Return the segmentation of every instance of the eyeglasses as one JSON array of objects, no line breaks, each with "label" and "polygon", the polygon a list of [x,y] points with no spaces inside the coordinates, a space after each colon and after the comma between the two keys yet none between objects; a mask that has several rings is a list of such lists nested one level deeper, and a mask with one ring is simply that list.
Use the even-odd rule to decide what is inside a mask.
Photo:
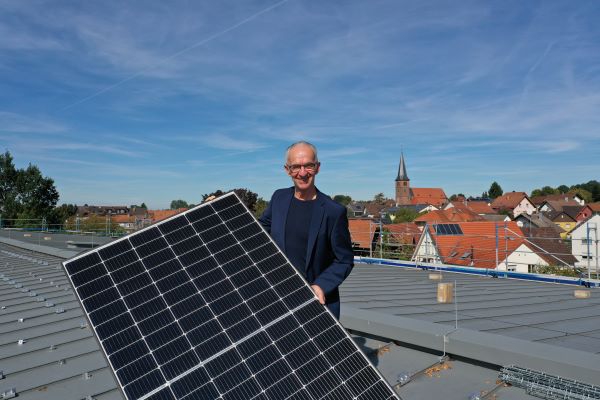
[{"label": "eyeglasses", "polygon": [[308,172],[312,172],[311,173],[315,171],[318,165],[318,163],[307,163],[305,164],[298,164],[286,165],[286,167],[290,172],[295,174],[301,171],[302,167],[303,168]]}]

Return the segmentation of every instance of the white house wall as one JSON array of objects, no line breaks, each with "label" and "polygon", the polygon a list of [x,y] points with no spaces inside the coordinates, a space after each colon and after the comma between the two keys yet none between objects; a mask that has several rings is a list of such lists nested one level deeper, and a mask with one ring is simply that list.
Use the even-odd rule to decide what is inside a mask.
[{"label": "white house wall", "polygon": [[499,264],[497,269],[504,271],[508,270],[521,273],[528,273],[529,271],[528,265],[539,265],[546,266],[549,264],[524,244],[523,244],[508,256],[506,261]]},{"label": "white house wall", "polygon": [[429,231],[425,231],[421,241],[420,241],[419,245],[414,254],[413,260],[419,262],[424,262],[437,263],[441,262],[437,249],[434,244],[431,238]]},{"label": "white house wall", "polygon": [[600,228],[600,215],[595,215],[587,221],[580,225],[571,232],[572,253],[577,259],[576,267],[587,267],[588,263],[588,259],[583,257],[587,256],[588,249],[586,241],[587,237],[587,224],[590,224],[590,228],[596,227],[596,232],[592,229],[590,232],[590,237],[591,241],[589,246],[590,256],[589,262],[592,270],[594,270],[598,262],[598,244],[597,246],[598,235]]},{"label": "white house wall", "polygon": [[516,216],[522,213],[531,214],[536,210],[534,205],[526,198],[523,198],[521,202],[515,207],[513,211],[513,215]]}]

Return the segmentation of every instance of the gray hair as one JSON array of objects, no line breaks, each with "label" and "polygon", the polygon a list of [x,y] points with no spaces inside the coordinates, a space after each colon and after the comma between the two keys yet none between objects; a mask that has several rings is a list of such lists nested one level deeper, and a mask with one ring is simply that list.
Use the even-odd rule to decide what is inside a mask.
[{"label": "gray hair", "polygon": [[318,163],[318,159],[317,150],[316,146],[306,141],[299,141],[292,144],[286,149],[285,158],[285,163],[287,164],[289,157],[289,152],[295,147],[299,145],[304,145],[310,147],[314,154],[314,161]]}]

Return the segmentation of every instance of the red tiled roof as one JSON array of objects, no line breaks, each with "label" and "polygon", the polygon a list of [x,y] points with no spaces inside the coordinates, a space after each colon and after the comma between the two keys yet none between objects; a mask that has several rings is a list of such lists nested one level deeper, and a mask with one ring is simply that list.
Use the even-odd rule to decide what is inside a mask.
[{"label": "red tiled roof", "polygon": [[357,247],[367,249],[371,248],[371,246],[375,232],[379,230],[379,226],[375,224],[369,219],[353,219],[351,218],[348,220],[349,224],[349,228],[352,244],[353,242],[353,247]]},{"label": "red tiled roof", "polygon": [[496,212],[491,208],[490,204],[485,201],[468,201],[467,203],[467,207],[472,211],[478,214],[495,214]]},{"label": "red tiled roof", "polygon": [[382,227],[390,233],[390,238],[394,241],[399,243],[410,244],[416,244],[421,236],[421,231],[415,223],[409,222],[408,223],[384,224]]},{"label": "red tiled roof", "polygon": [[178,208],[180,209],[172,210],[149,210],[148,213],[152,221],[152,223],[158,222],[180,213],[188,210],[188,208]]},{"label": "red tiled roof", "polygon": [[600,212],[600,202],[595,202],[593,203],[588,203],[587,205],[591,208],[593,212]]},{"label": "red tiled roof", "polygon": [[484,218],[463,206],[464,207],[453,207],[446,210],[433,210],[415,219],[414,222],[442,223],[455,222],[480,221],[484,220]]},{"label": "red tiled roof", "polygon": [[444,192],[442,188],[411,188],[412,196],[411,204],[430,204],[435,206],[439,208],[443,207],[448,201],[447,197]]},{"label": "red tiled roof", "polygon": [[534,205],[538,206],[542,205],[546,201],[551,201],[564,202],[575,201],[574,199],[575,195],[568,193],[562,194],[555,194],[551,195],[537,196],[530,198],[530,199]]},{"label": "red tiled roof", "polygon": [[110,219],[112,223],[134,223],[136,220],[135,216],[131,216],[124,214],[126,215],[111,215]]},{"label": "red tiled roof", "polygon": [[499,257],[499,262],[501,262],[523,243],[522,232],[516,222],[499,223],[486,221],[458,222],[464,235],[437,235],[431,226],[429,231],[434,240],[439,253],[444,263],[482,268],[496,268],[495,260],[496,252],[496,225],[498,225]]},{"label": "red tiled roof", "polygon": [[523,198],[529,198],[525,192],[510,192],[498,197],[492,202],[491,207],[496,210],[506,209],[507,210],[512,210],[519,205]]}]

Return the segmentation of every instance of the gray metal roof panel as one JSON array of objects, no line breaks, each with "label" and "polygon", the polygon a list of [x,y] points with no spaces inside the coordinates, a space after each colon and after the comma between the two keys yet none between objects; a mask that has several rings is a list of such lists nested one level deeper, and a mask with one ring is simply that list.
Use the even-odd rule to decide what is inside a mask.
[{"label": "gray metal roof panel", "polygon": [[[55,257],[39,255],[0,243],[0,272],[9,280],[0,280],[0,334],[0,366],[6,377],[0,381],[0,392],[16,387],[19,399],[82,399],[88,396],[98,399],[123,399],[112,372],[108,369],[106,360],[100,351],[99,346],[88,327],[85,317],[59,264],[61,260]],[[48,265],[42,265],[29,259],[45,259]],[[22,345],[16,344],[20,338],[26,340]],[[85,372],[92,372],[91,376],[84,377]],[[46,306],[46,301],[54,304],[50,307]],[[65,311],[56,313],[57,308]],[[17,288],[16,283],[23,286]]]}]

